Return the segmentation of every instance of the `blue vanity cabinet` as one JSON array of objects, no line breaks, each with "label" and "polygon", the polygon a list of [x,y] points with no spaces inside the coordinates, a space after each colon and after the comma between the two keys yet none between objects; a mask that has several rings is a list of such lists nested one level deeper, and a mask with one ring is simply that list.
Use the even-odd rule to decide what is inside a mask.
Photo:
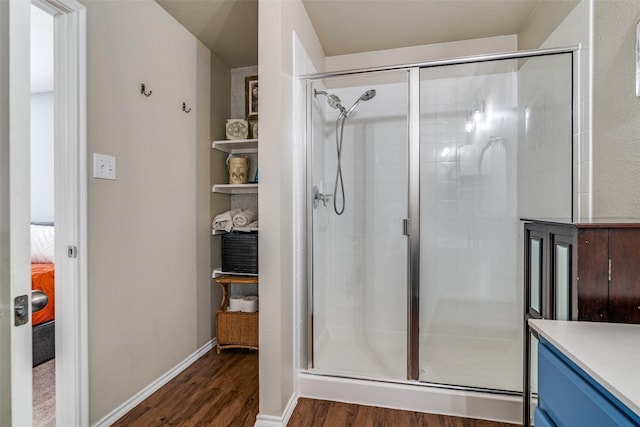
[{"label": "blue vanity cabinet", "polygon": [[541,337],[538,350],[538,406],[535,410],[535,419],[536,427],[552,426],[563,427],[640,427],[640,417],[621,402],[584,371],[569,359],[545,339]]}]

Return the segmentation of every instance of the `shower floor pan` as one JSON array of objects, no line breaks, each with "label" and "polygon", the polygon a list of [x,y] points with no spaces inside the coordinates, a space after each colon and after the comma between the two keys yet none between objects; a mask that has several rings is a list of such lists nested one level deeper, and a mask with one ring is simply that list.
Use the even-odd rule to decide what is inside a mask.
[{"label": "shower floor pan", "polygon": [[[423,382],[483,389],[513,391],[518,392],[522,390],[522,342],[518,340],[428,334],[421,341],[419,380]],[[315,345],[314,370],[344,375],[401,381],[406,380],[406,336],[403,332],[385,331],[368,331],[340,328],[326,328]]]}]

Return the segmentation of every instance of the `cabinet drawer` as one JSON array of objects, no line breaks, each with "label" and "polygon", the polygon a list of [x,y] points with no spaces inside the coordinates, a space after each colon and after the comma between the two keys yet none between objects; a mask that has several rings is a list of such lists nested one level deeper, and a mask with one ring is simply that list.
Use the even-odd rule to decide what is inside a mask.
[{"label": "cabinet drawer", "polygon": [[556,353],[546,341],[542,340],[539,346],[538,356],[539,364],[538,368],[539,382],[539,406],[557,426],[606,427],[635,427],[640,426],[639,420],[634,418],[629,409],[601,387],[583,371],[563,356]]}]

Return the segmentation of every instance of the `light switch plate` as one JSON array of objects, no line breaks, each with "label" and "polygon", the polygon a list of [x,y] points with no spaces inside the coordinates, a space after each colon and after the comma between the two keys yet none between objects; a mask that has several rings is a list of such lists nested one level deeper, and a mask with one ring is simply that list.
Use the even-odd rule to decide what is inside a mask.
[{"label": "light switch plate", "polygon": [[116,178],[116,157],[97,153],[94,153],[94,157],[93,174],[94,178],[113,180],[117,179]]}]

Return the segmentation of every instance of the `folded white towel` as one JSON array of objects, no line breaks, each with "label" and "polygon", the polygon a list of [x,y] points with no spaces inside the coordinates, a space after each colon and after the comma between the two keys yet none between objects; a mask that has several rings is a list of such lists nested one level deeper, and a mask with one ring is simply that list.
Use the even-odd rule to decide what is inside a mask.
[{"label": "folded white towel", "polygon": [[234,209],[223,213],[216,216],[213,221],[212,226],[214,230],[224,230],[227,232],[231,231],[233,227],[233,219],[235,215],[241,213],[241,209]]},{"label": "folded white towel", "polygon": [[249,209],[244,211],[237,214],[233,217],[233,225],[237,227],[243,227],[252,222],[256,219],[256,214],[253,210]]}]

